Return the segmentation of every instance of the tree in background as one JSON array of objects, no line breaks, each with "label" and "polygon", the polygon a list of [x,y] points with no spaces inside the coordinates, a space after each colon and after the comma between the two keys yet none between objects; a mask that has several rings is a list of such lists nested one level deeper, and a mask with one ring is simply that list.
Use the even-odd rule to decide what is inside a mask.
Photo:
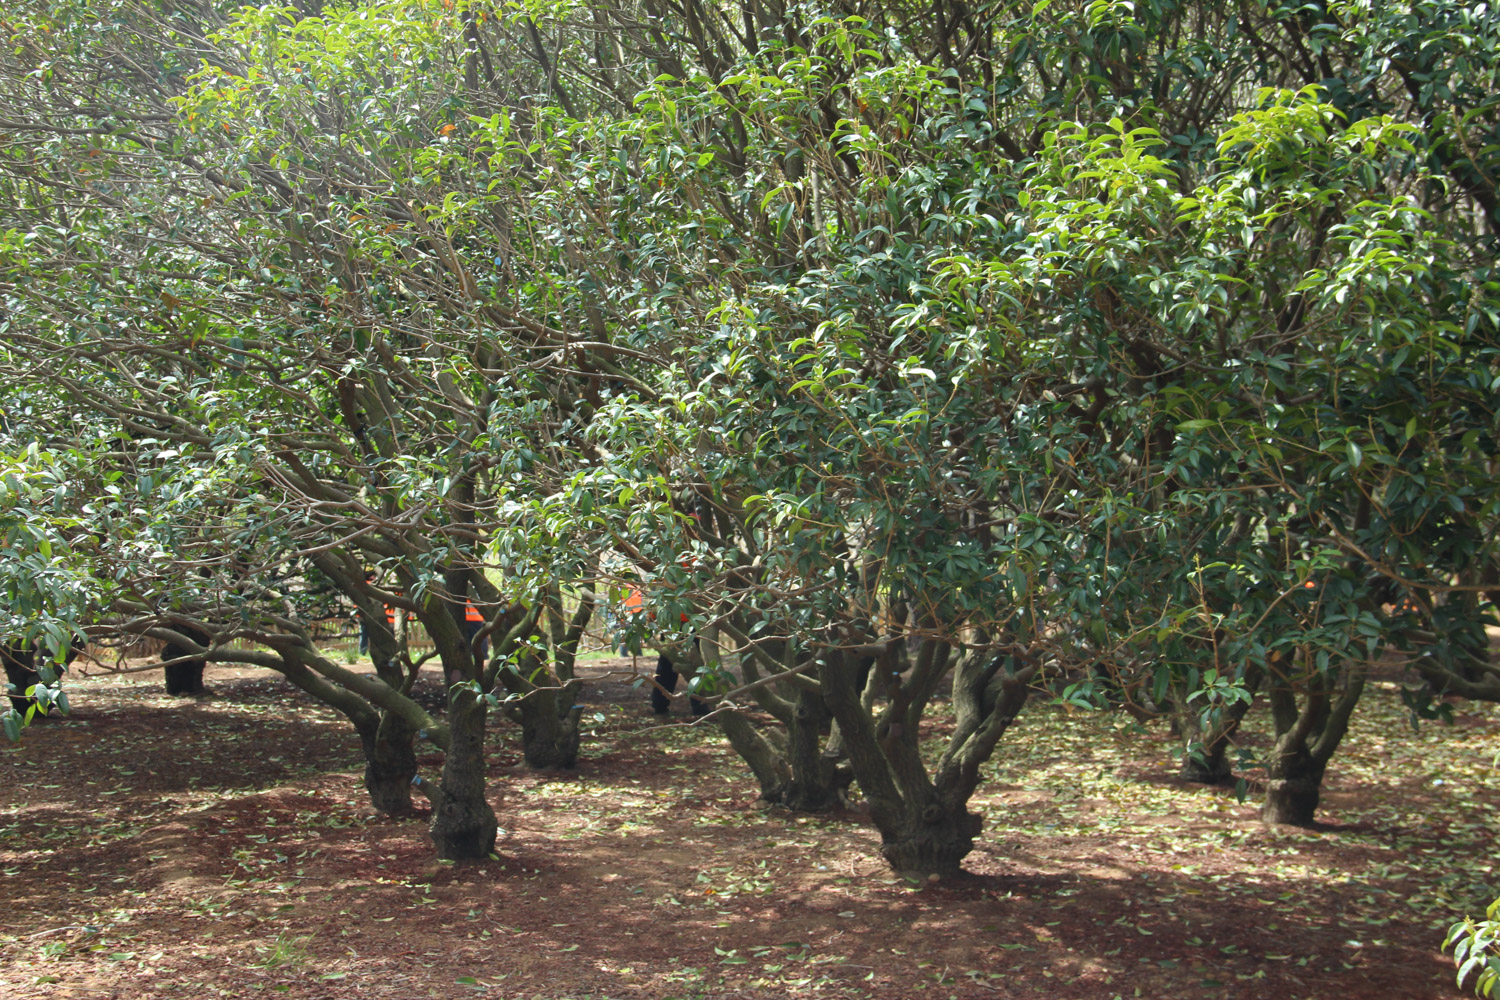
[{"label": "tree in background", "polygon": [[69,542],[77,532],[75,512],[81,466],[76,455],[47,453],[34,446],[21,449],[0,467],[0,529],[4,542],[0,563],[0,636],[10,703],[0,714],[0,723],[8,740],[19,740],[23,728],[39,715],[68,711],[67,699],[59,678],[84,643],[81,630],[97,600],[81,553]]}]

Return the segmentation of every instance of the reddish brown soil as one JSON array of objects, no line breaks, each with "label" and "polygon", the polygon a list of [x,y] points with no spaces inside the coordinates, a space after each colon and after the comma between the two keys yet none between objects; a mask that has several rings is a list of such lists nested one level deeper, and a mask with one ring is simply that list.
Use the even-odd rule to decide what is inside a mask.
[{"label": "reddish brown soil", "polygon": [[858,814],[812,818],[755,807],[753,783],[711,730],[660,726],[627,683],[596,682],[588,697],[603,719],[577,776],[543,776],[520,771],[514,731],[497,723],[492,790],[503,828],[497,862],[437,864],[421,822],[373,818],[359,786],[359,746],[350,729],[267,673],[209,668],[210,699],[167,699],[155,673],[71,680],[74,715],[33,726],[19,746],[0,749],[0,998],[176,998],[274,996],[360,1000],[489,996],[511,999],[859,997],[864,998],[1430,998],[1459,996],[1440,946],[1444,925],[1495,886],[1493,849],[1500,794],[1482,783],[1500,744],[1500,715],[1468,713],[1451,732],[1402,737],[1393,695],[1382,689],[1329,781],[1325,828],[1311,832],[1268,828],[1225,791],[1183,788],[1164,767],[1165,738],[1117,731],[1108,720],[1064,720],[1056,709],[1029,709],[981,788],[987,828],[962,880],[918,887],[893,879],[877,857],[878,836]]}]

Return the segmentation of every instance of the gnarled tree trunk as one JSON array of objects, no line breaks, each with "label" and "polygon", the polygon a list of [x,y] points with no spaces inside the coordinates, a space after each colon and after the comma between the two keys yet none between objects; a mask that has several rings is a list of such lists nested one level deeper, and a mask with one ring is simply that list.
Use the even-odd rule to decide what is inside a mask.
[{"label": "gnarled tree trunk", "polygon": [[[741,647],[740,670],[742,683],[753,686],[750,693],[757,706],[780,723],[781,729],[758,726],[747,714],[731,706],[718,707],[711,717],[724,732],[734,750],[748,763],[760,784],[760,800],[802,812],[825,812],[843,805],[855,772],[843,761],[844,753],[832,712],[817,680],[798,674],[768,684],[772,675],[761,674],[763,666],[783,672],[800,667],[812,669],[815,661],[803,656],[801,664],[788,660],[786,648],[764,647],[748,640],[744,630],[725,623],[723,630]],[[720,630],[711,627],[702,638],[704,660],[714,661]],[[868,656],[856,663],[855,676],[862,680],[869,670]],[[780,653],[782,663],[773,658]]]},{"label": "gnarled tree trunk", "polygon": [[[831,653],[819,675],[848,751],[853,769],[882,837],[881,854],[899,875],[919,879],[943,878],[957,874],[983,824],[979,816],[968,811],[967,804],[979,782],[979,770],[1027,700],[1035,666],[1025,665],[1026,656],[1006,657],[972,648],[954,666],[953,689],[956,728],[931,777],[922,759],[919,741],[920,715],[948,670],[953,647],[944,641],[926,640],[906,680],[891,684],[892,700],[878,718],[870,711],[869,699],[858,697],[854,664],[847,655]],[[891,667],[881,663],[882,674]]]},{"label": "gnarled tree trunk", "polygon": [[[414,812],[411,799],[412,782],[418,770],[414,746],[417,724],[402,711],[426,720],[426,713],[406,698],[399,683],[384,687],[391,704],[382,707],[369,696],[394,672],[399,680],[401,671],[390,657],[381,669],[381,682],[369,679],[367,675],[351,675],[317,652],[310,641],[306,647],[286,646],[275,656],[254,652],[238,652],[231,655],[272,668],[317,700],[335,708],[348,718],[359,734],[365,758],[365,783],[373,807],[384,814],[403,816]],[[368,687],[362,693],[351,688],[357,679]],[[342,677],[342,683],[331,683],[323,672]],[[440,743],[446,743],[446,732],[436,737]]]},{"label": "gnarled tree trunk", "polygon": [[373,806],[377,811],[394,816],[410,815],[414,811],[411,796],[412,782],[418,771],[414,742],[414,731],[398,714],[382,711],[378,724],[369,733],[362,729],[360,733],[365,759],[364,781]]},{"label": "gnarled tree trunk", "polygon": [[882,834],[881,855],[897,874],[911,878],[948,877],[960,873],[962,859],[972,851],[975,839],[982,829],[982,817],[968,811],[963,802],[944,801],[944,796],[934,795],[926,804],[882,816],[876,823]]},{"label": "gnarled tree trunk", "polygon": [[523,757],[528,767],[539,770],[576,769],[580,744],[580,722],[582,706],[574,704],[582,684],[572,680],[560,688],[535,689],[516,703],[514,718],[522,727]]},{"label": "gnarled tree trunk", "polygon": [[[1358,663],[1315,673],[1307,679],[1302,706],[1298,705],[1296,692],[1284,682],[1271,689],[1270,698],[1277,739],[1268,759],[1268,782],[1262,816],[1266,822],[1306,827],[1313,826],[1326,768],[1347,731],[1353,711],[1363,691],[1368,669],[1366,664]],[[1335,690],[1342,681],[1342,692]]]},{"label": "gnarled tree trunk", "polygon": [[1305,827],[1312,827],[1321,795],[1321,785],[1326,769],[1326,762],[1315,759],[1311,753],[1304,750],[1297,750],[1273,758],[1261,817],[1267,822]]}]

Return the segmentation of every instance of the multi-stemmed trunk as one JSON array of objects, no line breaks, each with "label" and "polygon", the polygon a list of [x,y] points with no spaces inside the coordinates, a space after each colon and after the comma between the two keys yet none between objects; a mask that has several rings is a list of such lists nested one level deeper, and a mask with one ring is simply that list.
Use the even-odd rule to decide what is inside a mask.
[{"label": "multi-stemmed trunk", "polygon": [[1300,707],[1297,692],[1288,683],[1278,683],[1269,693],[1276,734],[1275,744],[1269,756],[1267,789],[1262,815],[1267,822],[1306,827],[1312,827],[1321,794],[1321,786],[1328,764],[1348,730],[1350,719],[1364,687],[1368,670],[1365,664],[1346,664],[1335,676],[1333,670],[1317,672],[1308,677]]},{"label": "multi-stemmed trunk", "polygon": [[365,762],[364,781],[374,809],[392,816],[410,816],[414,811],[410,791],[418,769],[414,744],[419,727],[426,724],[437,745],[447,745],[447,730],[433,722],[420,707],[407,698],[401,682],[402,670],[383,641],[378,648],[384,652],[376,680],[340,667],[310,646],[287,645],[276,656],[255,651],[237,651],[225,654],[243,662],[255,662],[275,670],[316,699],[337,709],[350,720],[360,737]]},{"label": "multi-stemmed trunk", "polygon": [[[844,759],[838,728],[818,681],[793,670],[813,668],[812,659],[800,663],[788,659],[786,647],[749,642],[742,630],[726,625],[724,629],[740,647],[740,678],[757,707],[779,723],[779,728],[760,726],[751,716],[733,705],[717,704],[711,718],[718,724],[735,751],[746,761],[758,781],[761,801],[801,812],[824,812],[843,805],[854,774]],[[710,670],[716,666],[718,629],[709,628],[701,643]],[[762,668],[775,669],[777,674],[762,674]]]},{"label": "multi-stemmed trunk", "polygon": [[844,802],[853,773],[842,761],[832,738],[832,716],[820,694],[800,689],[791,701],[789,710],[779,710],[785,730],[761,730],[744,711],[724,707],[712,715],[735,751],[747,762],[760,785],[760,800],[800,812],[822,812],[837,808]]},{"label": "multi-stemmed trunk", "polygon": [[[328,578],[337,581],[356,604],[376,676],[351,670],[318,651],[309,635],[273,639],[274,654],[253,650],[226,650],[218,654],[242,662],[256,663],[274,669],[314,698],[339,710],[356,727],[365,757],[364,781],[374,809],[390,815],[404,816],[413,814],[412,789],[419,786],[437,810],[439,796],[462,803],[460,810],[488,811],[483,784],[483,714],[463,716],[469,731],[462,752],[475,753],[474,726],[478,727],[479,787],[476,794],[470,782],[454,781],[454,794],[445,795],[438,786],[418,780],[415,741],[422,733],[443,751],[451,751],[451,726],[436,721],[410,697],[419,667],[406,653],[403,638],[387,619],[384,606],[360,563],[346,554],[325,552],[313,554],[312,561]],[[469,646],[459,628],[438,615],[429,615],[431,632],[446,660],[462,675],[475,669]],[[489,847],[479,854],[443,856],[487,856]],[[450,696],[450,706],[459,692],[456,686]]]},{"label": "multi-stemmed trunk", "polygon": [[[446,815],[433,818],[445,826],[434,837],[445,857],[485,857],[493,847],[493,833],[486,842],[483,832],[485,814],[492,832],[495,818],[484,797],[484,699],[479,699],[479,711],[463,711],[476,697],[473,684],[454,686],[450,698],[450,717],[462,723],[464,736],[455,764],[450,733],[456,728],[434,719],[410,697],[418,666],[401,654],[398,639],[387,626],[379,603],[352,587],[349,591],[359,601],[361,615],[375,626],[367,629],[377,676],[351,670],[318,651],[311,634],[296,630],[260,633],[259,640],[271,649],[238,649],[226,644],[207,650],[212,641],[203,628],[174,624],[170,630],[150,626],[143,633],[172,641],[173,634],[204,638],[195,644],[225,661],[251,664],[274,670],[318,701],[334,708],[350,720],[359,736],[365,757],[365,783],[375,809],[394,816],[412,814],[411,790],[415,784],[434,802],[435,815],[440,802],[448,807]],[[460,678],[474,667],[469,646],[457,628],[429,614],[426,624]],[[441,785],[418,781],[414,741],[422,732],[436,746],[448,752],[453,775],[450,780],[447,766]],[[357,566],[346,568],[329,557],[314,562],[334,579],[363,578]],[[478,836],[463,831],[466,824],[479,827]],[[464,813],[479,817],[477,824],[463,820]],[[144,610],[125,604],[127,611]]]},{"label": "multi-stemmed trunk", "polygon": [[[571,617],[565,616],[560,588],[554,585],[543,595],[535,616],[527,616],[495,643],[494,667],[487,676],[507,693],[501,705],[506,717],[522,726],[523,757],[528,767],[540,770],[570,770],[577,767],[582,709],[578,702],[583,684],[574,676],[578,646],[592,616],[595,598],[592,592],[584,592]],[[529,622],[545,625],[548,642],[546,651],[519,648],[519,641],[529,631]]]},{"label": "multi-stemmed trunk", "polygon": [[892,698],[877,717],[871,710],[871,698],[858,696],[856,666],[847,654],[830,652],[820,672],[820,681],[840,728],[856,779],[870,806],[871,815],[882,836],[881,854],[897,873],[909,878],[930,879],[957,875],[982,826],[981,818],[966,807],[979,782],[979,770],[1028,699],[1028,685],[1036,670],[1028,654],[1016,649],[1010,656],[971,647],[953,667],[954,733],[931,776],[921,758],[919,729],[922,713],[948,669],[953,646],[931,638],[925,641],[905,681],[889,677],[891,666],[882,662],[879,678],[866,688],[885,684]]}]

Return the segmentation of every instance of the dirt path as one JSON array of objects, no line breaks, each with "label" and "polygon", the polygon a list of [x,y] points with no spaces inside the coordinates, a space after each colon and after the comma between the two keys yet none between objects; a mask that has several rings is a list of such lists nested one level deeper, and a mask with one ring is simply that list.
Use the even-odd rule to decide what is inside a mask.
[{"label": "dirt path", "polygon": [[712,730],[657,726],[641,692],[616,679],[591,684],[589,717],[596,733],[577,778],[549,778],[522,772],[511,728],[496,726],[493,791],[503,827],[498,861],[462,867],[435,862],[421,823],[374,819],[364,803],[354,733],[268,673],[210,668],[211,699],[167,699],[154,673],[72,680],[73,717],[41,724],[0,755],[0,998],[175,998],[277,996],[369,1000],[380,998],[879,998],[1432,998],[1461,996],[1438,946],[1449,921],[1493,898],[1500,794],[1493,782],[1500,711],[1462,715],[1456,728],[1412,734],[1388,685],[1371,697],[1329,779],[1325,829],[1309,833],[1267,828],[1226,792],[1184,789],[1170,777],[1163,738],[1127,734],[1108,719],[1065,720],[1058,709],[1028,709],[981,786],[985,830],[966,879],[917,890],[890,877],[876,855],[877,835],[859,815],[811,818],[755,808],[753,784]]}]

